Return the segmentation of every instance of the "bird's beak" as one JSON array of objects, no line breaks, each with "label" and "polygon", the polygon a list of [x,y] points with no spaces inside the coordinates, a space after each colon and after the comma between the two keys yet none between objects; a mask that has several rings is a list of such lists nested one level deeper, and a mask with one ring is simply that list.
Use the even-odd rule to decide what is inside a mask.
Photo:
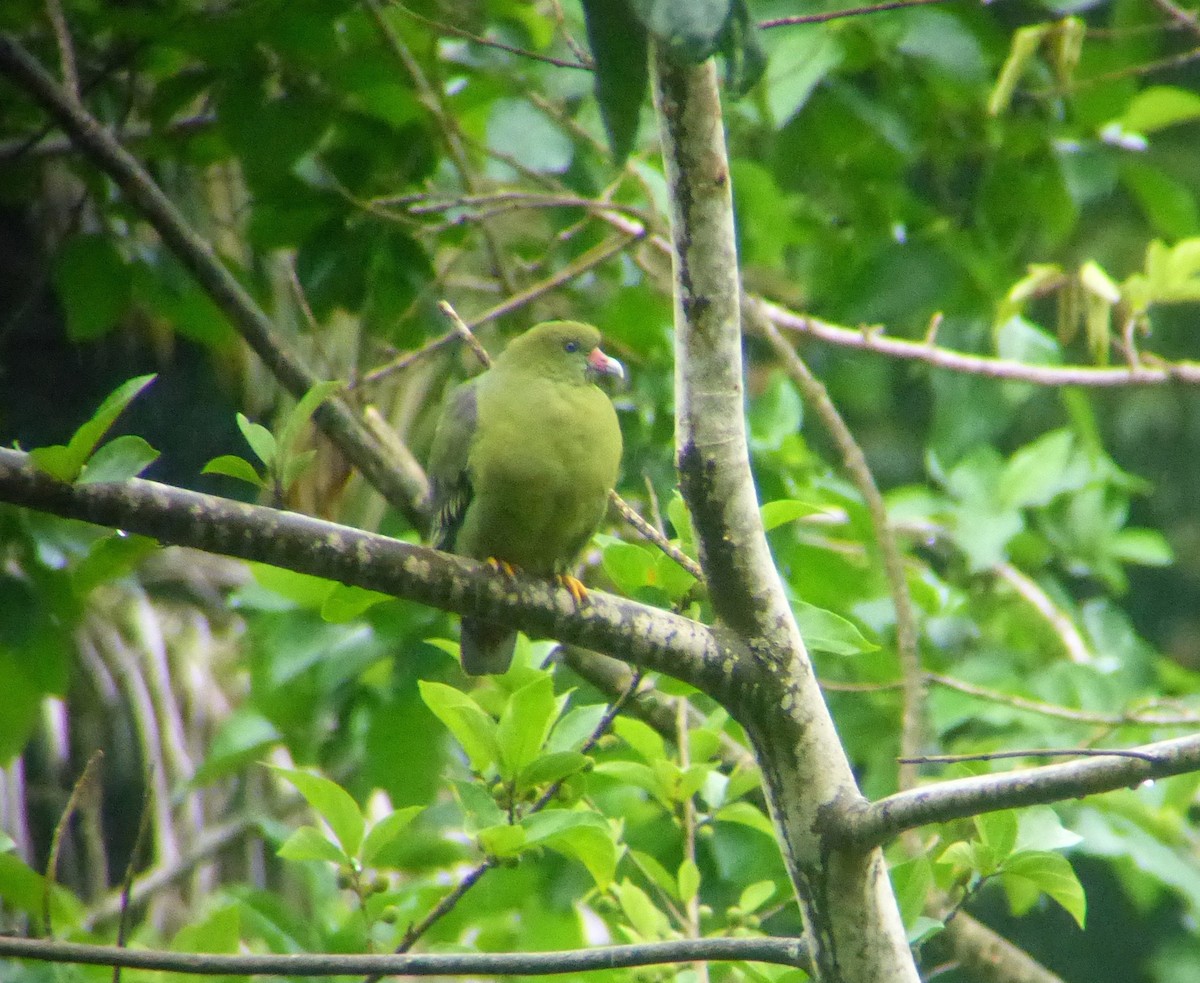
[{"label": "bird's beak", "polygon": [[589,353],[587,361],[590,370],[597,374],[614,376],[623,381],[625,377],[625,372],[621,362],[605,354],[598,346]]}]

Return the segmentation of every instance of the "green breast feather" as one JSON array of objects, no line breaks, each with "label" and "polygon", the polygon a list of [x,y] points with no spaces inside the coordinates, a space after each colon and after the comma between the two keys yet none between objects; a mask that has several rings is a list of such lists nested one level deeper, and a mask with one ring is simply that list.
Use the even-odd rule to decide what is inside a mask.
[{"label": "green breast feather", "polygon": [[[624,375],[619,363],[600,352],[597,329],[574,322],[546,322],[513,340],[487,373],[458,387],[449,397],[438,426],[429,466],[437,516],[434,545],[476,559],[494,559],[542,576],[566,573],[603,519],[620,464],[622,441],[616,414],[608,397],[592,380],[597,373]],[[510,662],[515,632],[464,618],[462,630],[463,666],[471,674],[505,671]]]}]

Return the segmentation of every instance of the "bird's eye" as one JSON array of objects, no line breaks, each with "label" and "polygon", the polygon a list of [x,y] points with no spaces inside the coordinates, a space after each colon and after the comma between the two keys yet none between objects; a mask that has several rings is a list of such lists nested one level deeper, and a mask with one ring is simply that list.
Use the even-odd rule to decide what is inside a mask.
[{"label": "bird's eye", "polygon": [[568,353],[575,353],[579,348],[579,342],[572,340],[564,343],[564,350]]}]

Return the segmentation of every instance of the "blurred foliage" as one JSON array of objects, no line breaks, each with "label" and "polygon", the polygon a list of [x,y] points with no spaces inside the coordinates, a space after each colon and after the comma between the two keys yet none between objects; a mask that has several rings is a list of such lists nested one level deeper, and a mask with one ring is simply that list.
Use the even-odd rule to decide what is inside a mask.
[{"label": "blurred foliage", "polygon": [[[797,913],[738,727],[711,703],[666,678],[657,690],[689,699],[698,716],[664,735],[627,712],[601,732],[608,695],[546,659],[550,645],[524,642],[507,676],[469,683],[457,668],[453,620],[434,610],[281,571],[195,556],[32,512],[0,509],[0,761],[0,927],[37,926],[53,829],[92,750],[107,750],[101,793],[78,808],[59,859],[52,914],[57,932],[111,940],[117,890],[131,857],[146,883],[174,874],[133,906],[132,943],[209,951],[360,951],[397,945],[470,865],[492,856],[497,865],[422,937],[422,946],[530,950],[701,933],[797,932]],[[674,488],[670,301],[661,209],[664,180],[643,79],[611,72],[619,25],[584,23],[584,5],[500,0],[415,0],[410,4],[63,0],[82,101],[129,146],[323,378],[341,380],[422,457],[442,393],[476,365],[450,344],[407,358],[447,330],[435,306],[445,296],[470,320],[523,295],[478,330],[490,349],[537,320],[564,315],[596,323],[632,375],[617,401],[627,446],[621,492],[693,555],[690,527]],[[748,290],[838,323],[920,340],[938,315],[937,345],[1043,366],[1199,359],[1200,33],[1148,0],[927,6],[751,32],[750,21],[795,14],[795,3],[697,4],[708,45],[735,62],[766,55],[763,80],[725,107],[744,276]],[[1200,397],[1184,384],[1101,390],[1002,382],[799,340],[865,450],[901,539],[930,684],[928,751],[1135,744],[1177,734],[1200,714],[1200,528],[1195,503]],[[41,452],[68,480],[86,474],[103,434],[144,439],[106,452],[119,472],[247,496],[410,539],[413,535],[306,426],[311,405],[294,405],[245,353],[216,309],[113,184],[59,138],[24,94],[0,80],[0,436]],[[921,831],[922,854],[892,845],[893,877],[912,936],[938,955],[926,905],[933,887],[952,893],[1068,980],[1176,982],[1200,964],[1195,775],[1125,792]],[[866,508],[821,425],[767,345],[747,341],[751,449],[771,543],[865,794],[895,790],[900,710],[894,612]],[[614,523],[587,557],[590,583],[707,618],[689,574]],[[5,0],[0,22],[61,76],[60,52],[43,2]],[[719,979],[795,979],[779,967],[714,966]],[[1084,959],[1117,939],[1137,939],[1138,958]],[[637,2],[636,41],[670,5]],[[151,809],[148,841],[134,849],[142,802]],[[13,963],[1,975],[25,983],[45,974]],[[585,45],[596,43],[602,114]],[[135,401],[126,379],[159,374]]]}]

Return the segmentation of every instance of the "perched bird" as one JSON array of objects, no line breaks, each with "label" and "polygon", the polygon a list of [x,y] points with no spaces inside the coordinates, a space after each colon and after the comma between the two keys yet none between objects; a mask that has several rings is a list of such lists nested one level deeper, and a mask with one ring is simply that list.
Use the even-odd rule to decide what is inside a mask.
[{"label": "perched bird", "polygon": [[[612,402],[593,380],[599,375],[625,376],[621,364],[600,350],[598,329],[578,322],[555,321],[539,324],[512,341],[486,372],[458,386],[447,399],[435,434],[428,468],[436,511],[434,544],[437,548],[489,562],[503,570],[517,568],[538,576],[557,576],[579,601],[587,595],[582,585],[567,573],[605,516],[609,494],[617,479],[623,439]],[[464,670],[471,675],[505,672],[511,662],[517,632],[506,626],[464,617],[461,628],[461,654]]]}]

